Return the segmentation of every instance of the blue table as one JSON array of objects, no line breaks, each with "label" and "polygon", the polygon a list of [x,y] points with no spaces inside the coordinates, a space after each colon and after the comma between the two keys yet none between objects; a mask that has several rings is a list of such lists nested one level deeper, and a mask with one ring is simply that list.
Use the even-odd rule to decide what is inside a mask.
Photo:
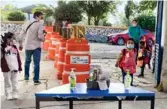
[{"label": "blue table", "polygon": [[124,85],[121,83],[111,83],[109,89],[105,91],[97,90],[87,90],[86,84],[84,83],[78,83],[76,87],[76,90],[72,91],[70,89],[68,84],[56,87],[45,91],[39,92],[35,94],[36,98],[36,109],[40,109],[40,101],[69,101],[69,108],[72,109],[73,109],[73,101],[111,101],[118,101],[118,109],[122,109],[122,101],[127,100],[131,101],[136,100],[147,100],[151,101],[151,108],[149,109],[154,109],[155,95],[155,93],[150,91],[144,90],[140,88],[135,87],[131,87],[128,92],[124,89]]}]

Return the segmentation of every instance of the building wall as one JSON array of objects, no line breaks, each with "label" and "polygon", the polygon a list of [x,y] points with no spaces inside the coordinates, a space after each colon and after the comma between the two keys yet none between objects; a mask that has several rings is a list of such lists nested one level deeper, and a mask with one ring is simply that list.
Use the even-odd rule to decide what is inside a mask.
[{"label": "building wall", "polygon": [[162,25],[163,23],[162,32],[162,39],[163,53],[163,57],[162,68],[161,79],[163,86],[163,90],[167,92],[167,1],[164,1],[164,6],[163,17],[163,21]]}]

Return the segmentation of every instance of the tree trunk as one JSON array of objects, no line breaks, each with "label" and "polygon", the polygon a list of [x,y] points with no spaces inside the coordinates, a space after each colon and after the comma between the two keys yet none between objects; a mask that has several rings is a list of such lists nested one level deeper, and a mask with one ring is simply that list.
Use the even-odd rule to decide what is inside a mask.
[{"label": "tree trunk", "polygon": [[127,18],[128,22],[128,26],[130,26],[130,20],[128,16]]},{"label": "tree trunk", "polygon": [[88,25],[92,24],[91,23],[91,18],[92,17],[88,16]]},{"label": "tree trunk", "polygon": [[94,19],[94,25],[98,26],[97,25],[99,24],[99,20],[96,16]]}]

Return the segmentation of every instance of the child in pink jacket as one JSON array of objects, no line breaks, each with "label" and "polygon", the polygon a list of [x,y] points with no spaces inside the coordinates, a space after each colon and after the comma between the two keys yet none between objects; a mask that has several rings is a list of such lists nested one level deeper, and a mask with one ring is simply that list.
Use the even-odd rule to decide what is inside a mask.
[{"label": "child in pink jacket", "polygon": [[134,47],[134,43],[135,44],[133,39],[131,38],[129,38],[126,45],[127,47],[121,51],[120,56],[116,63],[116,67],[120,67],[122,71],[122,81],[124,84],[124,81],[127,71],[130,71],[130,76],[131,74],[132,80],[131,85],[133,85],[133,75],[136,71],[136,59],[137,51]]}]

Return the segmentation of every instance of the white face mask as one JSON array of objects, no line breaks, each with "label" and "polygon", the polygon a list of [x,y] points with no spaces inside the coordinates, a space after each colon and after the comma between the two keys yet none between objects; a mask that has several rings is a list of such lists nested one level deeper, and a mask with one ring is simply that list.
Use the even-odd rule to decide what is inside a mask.
[{"label": "white face mask", "polygon": [[133,22],[132,26],[136,27],[137,25],[138,24],[134,24]]},{"label": "white face mask", "polygon": [[44,25],[44,20],[40,20],[39,22],[43,25]]},{"label": "white face mask", "polygon": [[132,49],[134,48],[134,44],[127,44],[127,48]]}]

